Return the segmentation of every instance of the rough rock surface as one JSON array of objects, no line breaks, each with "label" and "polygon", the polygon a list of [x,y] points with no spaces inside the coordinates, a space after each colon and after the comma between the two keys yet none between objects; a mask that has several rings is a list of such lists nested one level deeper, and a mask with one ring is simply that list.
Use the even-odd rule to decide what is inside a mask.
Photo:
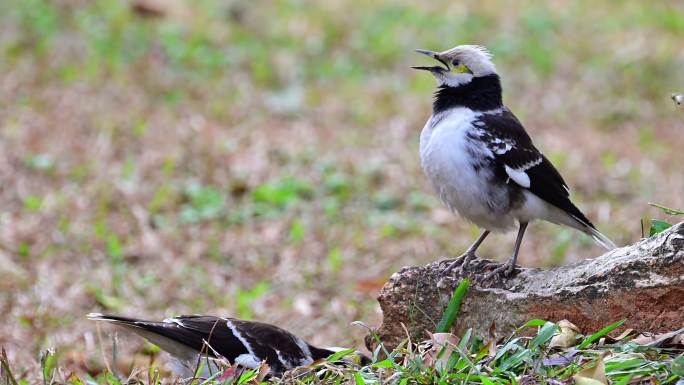
[{"label": "rough rock surface", "polygon": [[[622,328],[631,328],[642,331],[663,332],[684,327],[684,221],[660,234],[640,241],[633,245],[615,249],[599,257],[574,264],[545,270],[520,267],[512,278],[481,283],[482,278],[499,264],[492,261],[481,259],[472,260],[465,272],[454,271],[450,276],[440,278],[440,273],[447,265],[447,261],[434,262],[425,266],[405,267],[393,275],[382,289],[378,298],[383,314],[383,322],[375,332],[389,348],[407,337],[404,324],[415,342],[426,336],[425,332],[434,330],[453,291],[463,277],[469,276],[472,282],[452,331],[460,335],[469,327],[477,334],[485,337],[490,326],[495,321],[498,336],[506,335],[529,320],[537,318],[553,321],[568,319],[587,334],[620,319],[628,318]],[[369,334],[365,342],[370,350],[376,344]]]}]

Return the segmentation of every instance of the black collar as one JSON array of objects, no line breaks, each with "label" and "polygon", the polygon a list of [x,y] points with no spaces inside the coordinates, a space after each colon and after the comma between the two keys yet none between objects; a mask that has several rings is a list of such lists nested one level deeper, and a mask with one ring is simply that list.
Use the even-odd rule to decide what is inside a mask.
[{"label": "black collar", "polygon": [[494,74],[478,77],[474,77],[471,82],[455,87],[441,85],[435,93],[435,99],[433,103],[433,113],[435,114],[454,107],[465,107],[477,111],[483,111],[490,110],[502,107],[502,90],[499,76]]}]

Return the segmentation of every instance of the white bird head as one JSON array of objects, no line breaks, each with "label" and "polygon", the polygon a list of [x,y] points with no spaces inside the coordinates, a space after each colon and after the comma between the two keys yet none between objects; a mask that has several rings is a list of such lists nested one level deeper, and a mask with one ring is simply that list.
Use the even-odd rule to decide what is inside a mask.
[{"label": "white bird head", "polygon": [[440,52],[436,52],[418,49],[416,52],[429,56],[441,63],[443,65],[431,66],[415,66],[411,68],[430,71],[440,86],[444,85],[454,87],[469,83],[473,78],[496,74],[496,69],[491,59],[493,57],[486,48],[482,46],[472,45],[460,45],[451,49]]}]

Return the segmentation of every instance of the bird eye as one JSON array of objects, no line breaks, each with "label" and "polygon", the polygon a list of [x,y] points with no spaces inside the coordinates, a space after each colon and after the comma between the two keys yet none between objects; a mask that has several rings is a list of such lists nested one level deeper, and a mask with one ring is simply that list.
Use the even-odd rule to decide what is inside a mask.
[{"label": "bird eye", "polygon": [[458,59],[454,59],[452,62],[452,64],[455,68],[456,67],[460,65],[460,61]]}]

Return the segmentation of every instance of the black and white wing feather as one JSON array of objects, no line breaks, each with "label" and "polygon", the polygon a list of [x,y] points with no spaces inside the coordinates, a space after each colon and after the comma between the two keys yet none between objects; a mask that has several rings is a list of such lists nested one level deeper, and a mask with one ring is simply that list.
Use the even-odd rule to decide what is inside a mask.
[{"label": "black and white wing feather", "polygon": [[197,315],[173,317],[160,322],[143,320],[96,313],[90,313],[88,319],[104,321],[126,327],[146,338],[180,360],[192,359],[199,353],[212,357],[220,356],[226,358],[229,362],[249,368],[258,367],[262,361],[266,361],[270,368],[270,374],[279,375],[298,366],[307,365],[318,359],[327,357],[331,351],[310,345],[300,338],[285,330],[270,324],[211,316]]},{"label": "black and white wing feather", "polygon": [[571,201],[569,197],[569,188],[560,174],[550,161],[534,146],[531,139],[518,119],[505,107],[500,113],[488,114],[482,114],[473,124],[477,129],[473,131],[474,138],[483,142],[492,153],[497,174],[503,175],[523,188],[528,190],[546,202],[562,210],[577,222],[579,229],[585,231],[601,245],[609,250],[616,246],[609,239],[599,232],[591,222]]}]

